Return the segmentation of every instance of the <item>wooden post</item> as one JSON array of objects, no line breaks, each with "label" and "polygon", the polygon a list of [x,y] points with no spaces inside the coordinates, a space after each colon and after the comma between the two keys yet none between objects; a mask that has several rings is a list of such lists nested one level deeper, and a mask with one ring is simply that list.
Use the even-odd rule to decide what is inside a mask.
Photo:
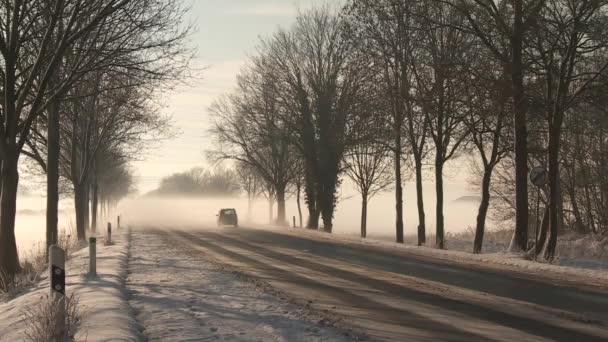
[{"label": "wooden post", "polygon": [[107,227],[106,245],[111,245],[112,243],[112,227],[110,222],[108,222]]},{"label": "wooden post", "polygon": [[96,275],[96,237],[90,237],[89,240],[89,275],[94,276]]},{"label": "wooden post", "polygon": [[56,340],[62,340],[66,333],[66,311],[65,288],[65,251],[56,245],[49,246],[49,269],[50,291],[50,299],[54,305],[57,305],[57,315],[55,323],[56,327],[55,331],[57,335],[52,337]]}]

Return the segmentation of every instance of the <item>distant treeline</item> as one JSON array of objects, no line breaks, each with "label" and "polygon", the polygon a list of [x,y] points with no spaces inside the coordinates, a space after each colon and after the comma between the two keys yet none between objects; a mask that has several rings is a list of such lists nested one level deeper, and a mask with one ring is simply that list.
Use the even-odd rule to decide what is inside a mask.
[{"label": "distant treeline", "polygon": [[226,197],[235,196],[240,193],[240,187],[237,176],[235,171],[231,169],[218,168],[211,171],[203,168],[194,168],[188,171],[179,173],[175,173],[162,179],[160,183],[159,188],[147,194],[149,196],[189,196],[212,197]]}]

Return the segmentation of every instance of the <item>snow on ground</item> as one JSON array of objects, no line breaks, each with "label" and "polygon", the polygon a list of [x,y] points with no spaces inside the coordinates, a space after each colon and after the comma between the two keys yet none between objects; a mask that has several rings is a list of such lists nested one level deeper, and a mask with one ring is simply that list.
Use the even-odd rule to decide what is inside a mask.
[{"label": "snow on ground", "polygon": [[[573,238],[565,235],[558,240],[557,252],[556,258],[552,265],[588,270],[608,271],[608,237],[601,240],[596,240],[591,236],[580,238]],[[510,242],[487,240],[483,244],[484,255],[496,255],[494,256],[506,255],[511,258],[521,258],[516,255],[511,255],[504,253],[508,248]],[[465,239],[458,235],[452,237],[448,236],[446,243],[448,249],[463,252],[470,252],[473,248],[473,238]]]},{"label": "snow on ground", "polygon": [[[111,246],[103,246],[103,239],[98,239],[97,277],[87,277],[88,267],[88,247],[74,254],[66,266],[66,289],[68,294],[75,293],[78,299],[83,321],[76,335],[76,340],[92,342],[101,341],[137,341],[141,340],[140,330],[128,305],[124,290],[124,286],[128,257],[128,243],[126,235],[124,232],[115,235],[115,244]],[[48,284],[48,276],[45,274],[37,286],[16,298],[0,305],[0,341],[23,341],[28,322],[23,321],[23,311],[34,308],[49,291]]]},{"label": "snow on ground", "polygon": [[127,286],[131,295],[130,304],[136,312],[137,319],[143,325],[145,334],[150,341],[344,341],[353,340],[348,333],[324,325],[323,320],[314,322],[306,317],[306,309],[286,302],[261,290],[252,283],[233,273],[221,268],[216,264],[202,259],[202,254],[191,251],[179,249],[171,244],[167,244],[161,236],[142,232],[134,232],[132,237],[131,254]]},{"label": "snow on ground", "polygon": [[561,261],[563,265],[550,264],[545,262],[526,260],[522,255],[513,253],[499,252],[480,254],[474,254],[458,250],[458,245],[464,244],[456,240],[448,241],[447,245],[456,250],[444,250],[423,246],[417,246],[409,244],[400,244],[393,242],[370,239],[364,239],[359,237],[344,235],[329,234],[319,231],[271,226],[256,226],[255,229],[266,229],[287,234],[307,236],[314,239],[327,240],[338,243],[351,243],[360,244],[395,250],[405,251],[423,256],[427,256],[448,261],[498,267],[507,266],[516,270],[529,271],[546,276],[552,276],[562,279],[593,283],[604,286],[608,285],[608,268],[602,268],[606,263],[602,260],[589,260],[573,259],[569,260],[565,258]]}]

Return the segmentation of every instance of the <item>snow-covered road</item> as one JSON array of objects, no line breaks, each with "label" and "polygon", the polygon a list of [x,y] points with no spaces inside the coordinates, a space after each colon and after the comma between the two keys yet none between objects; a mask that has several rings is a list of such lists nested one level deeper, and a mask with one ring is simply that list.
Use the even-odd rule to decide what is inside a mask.
[{"label": "snow-covered road", "polygon": [[[170,241],[189,257],[186,263],[191,264],[204,259],[216,260],[264,282],[303,305],[344,318],[346,323],[367,334],[373,339],[399,341],[463,341],[480,340],[503,341],[595,341],[608,339],[608,329],[605,323],[608,310],[608,290],[604,287],[573,287],[569,281],[548,281],[546,277],[534,277],[528,272],[502,271],[477,265],[459,264],[440,259],[384,249],[377,246],[358,245],[334,239],[323,240],[322,236],[314,237],[268,229],[228,228],[202,228],[172,231],[154,230],[143,235],[152,238],[156,234]],[[225,301],[243,304],[240,299],[232,297],[244,291],[224,285],[217,288],[210,284],[222,284],[221,278],[208,284],[204,282],[194,289],[191,284],[180,296],[187,300],[208,288],[207,298],[199,307],[206,312],[206,305],[216,305],[226,295]],[[162,270],[167,262],[169,269],[182,266],[169,255],[168,260],[150,261],[147,268]],[[245,306],[237,312],[264,312],[259,305]],[[190,284],[189,276],[185,275],[186,279],[170,277],[165,281]],[[305,331],[295,327],[294,336],[299,336]],[[238,333],[237,329],[229,328],[231,334]],[[160,285],[164,289],[173,286]]]},{"label": "snow-covered road", "polygon": [[162,235],[143,232],[134,232],[132,236],[127,288],[130,293],[130,304],[149,341],[283,341],[287,342],[306,341],[351,341],[355,339],[349,332],[326,326],[325,321],[322,317],[316,317],[304,308],[287,302],[264,292],[252,282],[209,261],[201,254],[190,248],[180,248],[176,245],[166,242]]}]

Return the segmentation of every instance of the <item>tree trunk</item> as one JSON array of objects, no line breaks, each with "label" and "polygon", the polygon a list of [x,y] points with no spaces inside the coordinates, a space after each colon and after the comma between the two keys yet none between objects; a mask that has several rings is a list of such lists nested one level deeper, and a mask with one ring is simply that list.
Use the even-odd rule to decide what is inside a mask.
[{"label": "tree trunk", "polygon": [[273,218],[274,207],[274,203],[275,201],[273,196],[269,196],[268,202],[269,210],[269,224],[273,224]]},{"label": "tree trunk", "polygon": [[321,164],[328,166],[324,172],[320,174],[317,191],[318,197],[318,203],[323,223],[323,230],[328,233],[333,233],[333,219],[335,204],[335,195],[337,187],[338,164],[334,164],[334,160],[330,157],[326,156],[326,162]]},{"label": "tree trunk", "polygon": [[396,210],[396,243],[404,243],[404,234],[403,211],[403,189],[402,185],[401,162],[401,138],[399,134],[397,134],[396,141],[394,161],[395,165],[395,188]]},{"label": "tree trunk", "polygon": [[285,190],[283,189],[277,189],[276,200],[277,198],[277,223],[282,226],[284,225],[288,225],[286,218],[285,196]]},{"label": "tree trunk", "polygon": [[333,191],[327,188],[321,193],[324,198],[323,203],[322,201],[321,215],[323,222],[323,230],[328,233],[332,233],[333,231]]},{"label": "tree trunk", "polygon": [[321,211],[321,214],[323,222],[323,230],[327,233],[332,233],[333,231],[333,213],[326,209]]},{"label": "tree trunk", "polygon": [[46,218],[46,252],[50,246],[58,243],[58,212],[59,190],[59,168],[60,146],[60,123],[59,100],[53,100],[48,109],[47,130],[47,195]]},{"label": "tree trunk", "polygon": [[91,207],[91,217],[92,215],[91,228],[92,232],[94,233],[97,231],[98,215],[98,192],[99,186],[97,180],[97,176],[95,173],[94,178],[95,176],[94,181],[92,187],[93,187],[93,191]]},{"label": "tree trunk", "polygon": [[366,238],[367,234],[367,211],[368,201],[367,194],[362,194],[362,199],[361,220],[361,236],[362,238]]},{"label": "tree trunk", "polygon": [[104,222],[107,216],[106,213],[106,200],[102,197],[101,196],[100,203],[100,221],[103,222]]},{"label": "tree trunk", "polygon": [[560,210],[561,206],[560,204],[561,200],[559,161],[560,138],[563,115],[561,111],[556,111],[550,128],[548,157],[549,171],[549,199],[550,221],[550,236],[545,255],[546,260],[553,260],[557,243],[557,239],[559,224],[562,214]]},{"label": "tree trunk", "polygon": [[576,196],[576,192],[575,185],[573,185],[568,187],[568,193],[570,198],[570,202],[572,207],[573,214],[575,221],[575,230],[580,234],[584,234],[588,232],[583,222],[582,215],[579,208],[578,201]]},{"label": "tree trunk", "polygon": [[86,196],[86,185],[74,184],[74,200],[76,220],[76,224],[77,236],[79,241],[84,241],[86,238],[86,228],[85,224],[86,219],[85,207],[87,205]]},{"label": "tree trunk", "polygon": [[0,195],[2,192],[2,185],[1,176],[2,164],[3,166],[2,162],[2,159],[0,159]]},{"label": "tree trunk", "polygon": [[318,229],[319,225],[319,217],[320,213],[317,207],[317,197],[315,189],[315,183],[314,178],[311,170],[307,170],[305,181],[305,197],[309,215],[308,217],[307,228],[310,229]]},{"label": "tree trunk", "polygon": [[309,215],[308,219],[307,228],[313,230],[317,230],[319,227],[319,220],[320,214],[318,210],[311,210],[309,207]]},{"label": "tree trunk", "polygon": [[87,180],[85,183],[84,190],[85,191],[84,196],[84,226],[86,231],[90,230],[90,189],[91,189],[90,185]]},{"label": "tree trunk", "polygon": [[299,228],[302,228],[303,223],[302,214],[300,196],[301,198],[301,184],[297,184],[297,193],[296,197],[298,213],[299,217]]},{"label": "tree trunk", "polygon": [[[16,151],[11,151],[5,158],[2,163],[1,177],[2,187],[2,192],[0,196],[0,276],[6,277],[9,281],[13,279],[14,275],[20,271],[19,261],[15,235],[16,203],[19,177],[18,168],[18,159]],[[17,150],[13,146],[10,150]]]},{"label": "tree trunk", "polygon": [[444,162],[440,152],[438,151],[436,158],[435,166],[436,188],[436,246],[440,249],[444,249],[444,227],[443,204],[443,164]]},{"label": "tree trunk", "polygon": [[514,148],[515,152],[516,192],[516,223],[514,236],[510,250],[526,251],[527,247],[528,233],[528,182],[527,178],[528,174],[528,169],[527,165],[528,159],[527,136],[526,107],[523,78],[523,67],[522,63],[523,41],[525,29],[523,21],[523,0],[514,0],[514,20],[513,31],[511,39],[512,51],[511,73],[513,89],[514,120],[515,130],[515,144]]},{"label": "tree trunk", "polygon": [[474,245],[473,254],[480,254],[482,251],[483,240],[485,231],[485,223],[490,201],[490,188],[492,169],[486,166],[482,182],[482,196],[481,201],[478,212],[477,219],[476,232],[474,241]]},{"label": "tree trunk", "polygon": [[537,243],[535,247],[535,255],[540,255],[542,252],[545,245],[549,226],[550,220],[550,212],[549,207],[548,205],[545,209],[542,220],[540,230],[540,232],[536,231],[537,237]]},{"label": "tree trunk", "polygon": [[418,247],[426,243],[425,211],[424,207],[423,190],[422,162],[420,158],[416,158],[415,164],[416,170],[416,183],[417,203],[418,215],[419,219],[418,230]]}]

